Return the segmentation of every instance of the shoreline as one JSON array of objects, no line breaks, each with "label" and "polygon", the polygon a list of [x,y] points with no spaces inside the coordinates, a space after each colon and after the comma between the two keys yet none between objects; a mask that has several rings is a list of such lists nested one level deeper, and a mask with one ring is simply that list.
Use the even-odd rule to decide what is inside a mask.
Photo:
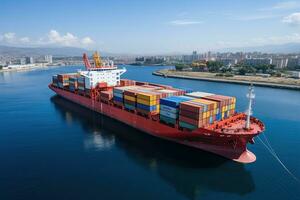
[{"label": "shoreline", "polygon": [[231,80],[223,78],[219,78],[203,77],[195,77],[183,75],[169,74],[164,74],[159,70],[152,73],[152,74],[156,76],[161,76],[167,78],[174,78],[185,79],[194,80],[205,81],[216,82],[232,84],[249,85],[253,82],[254,86],[265,87],[275,88],[284,89],[296,90],[300,90],[300,85],[291,85],[285,84],[261,82],[253,81],[235,80]]}]

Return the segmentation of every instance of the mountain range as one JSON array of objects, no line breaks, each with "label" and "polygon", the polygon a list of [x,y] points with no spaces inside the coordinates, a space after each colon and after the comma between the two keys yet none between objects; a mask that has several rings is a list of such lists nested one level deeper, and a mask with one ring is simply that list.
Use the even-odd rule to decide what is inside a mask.
[{"label": "mountain range", "polygon": [[[0,55],[6,55],[18,57],[27,56],[35,56],[52,55],[57,57],[70,56],[82,56],[83,53],[87,53],[88,55],[92,55],[93,51],[82,48],[72,47],[16,47],[0,45]],[[216,51],[223,52],[252,52],[275,53],[300,53],[300,43],[286,43],[288,44],[272,45],[257,46],[249,47],[227,48],[220,49]],[[133,56],[135,54],[117,54],[105,52],[101,52],[101,56],[120,56],[129,55]],[[180,55],[177,52],[176,55]]]},{"label": "mountain range", "polygon": [[62,56],[81,56],[84,52],[89,54],[90,55],[94,52],[92,51],[81,48],[71,47],[20,47],[4,46],[0,46],[0,55],[6,55],[19,57],[24,56],[36,56],[51,55],[59,57]]}]

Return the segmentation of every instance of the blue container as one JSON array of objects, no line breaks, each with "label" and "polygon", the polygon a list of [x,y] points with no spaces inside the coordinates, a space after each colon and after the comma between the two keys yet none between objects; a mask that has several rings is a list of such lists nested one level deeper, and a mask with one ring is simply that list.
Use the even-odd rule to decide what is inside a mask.
[{"label": "blue container", "polygon": [[113,96],[121,98],[123,98],[123,94],[121,93],[115,93],[114,91]]},{"label": "blue container", "polygon": [[174,113],[175,113],[175,114],[179,112],[177,108],[175,108],[168,106],[164,105],[160,105],[160,110],[163,111]]},{"label": "blue container", "polygon": [[216,121],[220,121],[222,116],[221,117],[221,113],[220,113],[216,115]]},{"label": "blue container", "polygon": [[114,96],[113,98],[114,100],[119,102],[123,102],[123,98],[116,97]]},{"label": "blue container", "polygon": [[73,86],[69,86],[69,90],[73,92],[75,91],[75,87]]},{"label": "blue container", "polygon": [[177,119],[179,115],[175,113],[168,112],[163,110],[160,110],[160,115],[166,116],[173,119]]},{"label": "blue container", "polygon": [[169,97],[160,99],[160,104],[163,105],[169,106],[174,108],[178,108],[180,103],[181,102],[188,101],[193,99],[195,99],[190,97],[184,96],[173,96]]},{"label": "blue container", "polygon": [[210,124],[214,123],[213,122],[213,116],[210,116],[209,121]]},{"label": "blue container", "polygon": [[123,90],[114,88],[113,91],[113,93],[116,93],[123,94]]},{"label": "blue container", "polygon": [[146,111],[154,111],[158,108],[157,107],[156,105],[150,106],[138,103],[137,104],[137,108],[139,108]]}]

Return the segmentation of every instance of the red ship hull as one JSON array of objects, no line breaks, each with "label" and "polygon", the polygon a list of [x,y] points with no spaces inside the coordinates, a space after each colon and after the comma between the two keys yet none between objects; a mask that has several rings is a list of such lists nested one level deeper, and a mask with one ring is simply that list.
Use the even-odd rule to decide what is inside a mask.
[{"label": "red ship hull", "polygon": [[[253,142],[253,137],[257,135],[263,131],[261,126],[259,130],[255,125],[251,133],[245,132],[238,134],[221,134],[218,132],[205,128],[200,128],[193,131],[183,130],[160,123],[158,119],[152,119],[142,116],[136,114],[112,105],[105,103],[93,100],[91,98],[84,96],[49,85],[49,88],[53,90],[58,95],[73,102],[99,113],[120,121],[126,124],[151,135],[195,148],[207,151],[241,163],[250,163],[256,161],[256,156],[246,148],[247,142]],[[239,114],[235,118],[241,117]]]}]

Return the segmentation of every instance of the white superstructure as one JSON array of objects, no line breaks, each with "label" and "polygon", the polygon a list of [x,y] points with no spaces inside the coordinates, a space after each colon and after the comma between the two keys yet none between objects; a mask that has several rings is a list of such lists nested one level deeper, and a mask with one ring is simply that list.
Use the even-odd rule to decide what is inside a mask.
[{"label": "white superstructure", "polygon": [[116,86],[120,84],[120,77],[124,72],[125,74],[126,70],[125,68],[121,69],[119,69],[116,67],[103,67],[101,68],[92,68],[86,71],[79,71],[80,75],[84,76],[85,78],[85,88],[90,89],[95,88],[99,83],[106,82],[109,87]]}]

